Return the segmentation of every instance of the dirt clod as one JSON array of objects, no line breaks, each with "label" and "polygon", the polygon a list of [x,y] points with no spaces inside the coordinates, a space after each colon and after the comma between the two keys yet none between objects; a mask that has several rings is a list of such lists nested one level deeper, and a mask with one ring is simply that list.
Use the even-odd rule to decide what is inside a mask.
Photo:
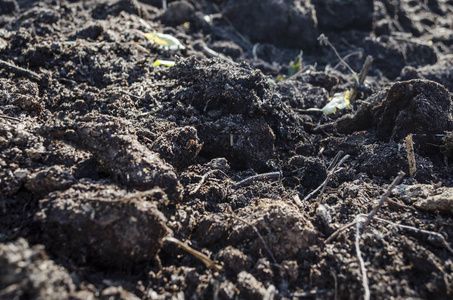
[{"label": "dirt clod", "polygon": [[441,85],[432,81],[420,80],[411,80],[411,81],[395,83],[389,90],[385,99],[382,103],[382,113],[379,117],[377,128],[377,136],[382,139],[387,140],[389,139],[398,141],[405,137],[410,133],[419,134],[436,134],[451,130],[453,123],[451,115],[452,104],[449,92]]},{"label": "dirt clod", "polygon": [[0,298],[5,299],[22,299],[26,298],[41,299],[65,299],[75,288],[73,282],[67,270],[57,264],[48,258],[42,245],[38,245],[30,247],[26,240],[20,239],[14,243],[4,244],[0,245],[0,263],[2,267],[0,270]]},{"label": "dirt clod", "polygon": [[108,267],[118,266],[122,268],[130,267],[134,263],[152,260],[161,247],[161,239],[170,232],[165,225],[166,217],[156,208],[156,202],[165,200],[166,195],[159,189],[129,194],[115,187],[89,183],[82,183],[73,186],[66,191],[53,193],[40,202],[42,209],[38,215],[37,219],[41,224],[47,244],[53,252],[62,257],[69,256],[82,263],[88,261],[97,265]]}]

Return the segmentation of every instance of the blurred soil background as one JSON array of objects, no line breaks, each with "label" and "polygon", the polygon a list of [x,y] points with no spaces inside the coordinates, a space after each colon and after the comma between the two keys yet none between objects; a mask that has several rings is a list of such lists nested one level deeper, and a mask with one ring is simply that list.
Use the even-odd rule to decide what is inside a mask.
[{"label": "blurred soil background", "polygon": [[453,299],[453,123],[452,108],[453,76],[453,0],[233,0],[163,1],[159,0],[67,1],[0,0],[0,299],[370,299]]}]

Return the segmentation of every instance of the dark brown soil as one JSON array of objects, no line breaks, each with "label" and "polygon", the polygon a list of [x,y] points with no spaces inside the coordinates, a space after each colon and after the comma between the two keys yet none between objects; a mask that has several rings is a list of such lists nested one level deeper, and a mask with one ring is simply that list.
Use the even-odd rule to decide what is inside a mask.
[{"label": "dark brown soil", "polygon": [[[67,1],[0,0],[0,299],[368,299],[368,289],[372,299],[453,299],[453,124],[452,105],[453,79],[453,1],[319,0],[234,0],[168,1],[153,0]],[[345,108],[327,115],[320,110],[338,93],[355,90],[357,97]],[[363,215],[371,212],[400,171],[407,173],[369,224],[363,226]],[[353,73],[338,60],[337,52],[357,74],[369,55],[374,60],[363,84],[358,84]],[[156,32],[177,38],[182,45],[164,46],[148,41],[142,34]],[[354,220],[354,225],[328,240],[333,233]],[[323,33],[334,47],[335,51],[323,39],[316,40]],[[408,166],[413,159],[417,170]]]}]

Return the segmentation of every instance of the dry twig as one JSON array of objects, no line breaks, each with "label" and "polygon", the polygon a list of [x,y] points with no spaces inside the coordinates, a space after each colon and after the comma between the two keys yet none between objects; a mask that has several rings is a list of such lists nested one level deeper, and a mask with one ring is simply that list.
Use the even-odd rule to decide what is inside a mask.
[{"label": "dry twig", "polygon": [[252,224],[241,218],[234,215],[229,215],[232,217],[240,221],[249,226],[251,226],[258,236],[263,244],[266,250],[272,259],[275,264],[279,264],[278,263],[269,247],[268,246],[263,237],[258,230],[256,226]]},{"label": "dry twig", "polygon": [[357,96],[358,92],[357,89],[364,84],[365,80],[366,77],[371,67],[373,60],[371,56],[367,56],[361,71],[358,77],[357,88],[352,89],[352,92],[350,96],[350,101],[353,102]]},{"label": "dry twig", "polygon": [[238,188],[249,184],[255,181],[261,180],[272,179],[279,179],[282,177],[282,173],[280,172],[273,172],[269,173],[265,173],[252,176],[249,177],[237,183],[232,187],[237,188]]},{"label": "dry twig", "polygon": [[1,118],[12,121],[19,122],[20,122],[20,119],[12,117],[6,115],[0,114],[0,118]]},{"label": "dry twig", "polygon": [[222,266],[221,266],[217,264],[204,254],[194,249],[177,239],[172,237],[166,237],[162,240],[164,243],[167,242],[174,244],[185,251],[194,256],[198,259],[202,261],[207,267],[219,272],[223,270]]},{"label": "dry twig", "polygon": [[330,42],[328,38],[328,37],[323,34],[322,34],[318,37],[318,41],[319,41],[321,45],[327,45],[331,47],[340,61],[352,74],[356,74],[356,72],[345,62],[336,49]]},{"label": "dry twig", "polygon": [[400,171],[398,175],[393,181],[387,190],[382,196],[378,204],[370,213],[365,221],[363,225],[364,228],[369,224],[378,211],[386,201],[389,196],[391,192],[401,181],[405,175],[404,171]]},{"label": "dry twig", "polygon": [[189,195],[192,195],[196,193],[201,187],[208,178],[210,176],[216,172],[221,172],[224,176],[228,177],[225,173],[220,170],[216,169],[209,171],[201,177],[201,179],[197,185],[196,185],[194,189],[189,192]]},{"label": "dry twig", "polygon": [[415,174],[416,170],[416,163],[415,156],[414,145],[412,137],[412,134],[409,134],[405,139],[406,149],[407,153],[407,157],[409,166],[409,174],[411,177]]},{"label": "dry twig", "polygon": [[370,298],[370,291],[368,282],[367,271],[365,265],[365,263],[362,256],[359,243],[360,239],[360,231],[362,227],[362,222],[359,220],[362,219],[358,216],[356,219],[356,225],[355,244],[356,254],[358,259],[362,275],[362,283],[364,290],[364,298],[365,300],[369,300]]},{"label": "dry twig", "polygon": [[337,164],[337,162],[339,158],[342,154],[344,152],[340,151],[335,157],[331,165],[327,174],[327,176],[323,183],[314,190],[303,199],[304,202],[311,198],[314,195],[319,191],[321,190],[320,194],[323,194],[322,193],[333,175],[343,169],[340,168],[349,157],[349,155],[345,155]]},{"label": "dry twig", "polygon": [[[405,173],[401,171],[397,177],[396,177],[387,190],[382,196],[378,204],[371,212],[371,213],[367,215],[367,219],[364,222],[363,227],[366,227],[372,219],[373,219],[377,212],[382,206],[387,199],[394,187],[401,181],[405,174]],[[357,222],[355,218],[355,220],[345,225],[337,230],[330,236],[325,240],[325,244],[329,243],[334,239],[342,232],[350,227],[354,226]]]},{"label": "dry twig", "polygon": [[375,220],[389,224],[390,224],[397,227],[413,231],[418,232],[424,233],[430,235],[435,236],[440,239],[442,243],[451,254],[453,254],[453,249],[448,243],[443,236],[439,233],[431,231],[421,229],[411,226],[399,224],[395,223],[391,221],[376,217]]},{"label": "dry twig", "polygon": [[331,242],[333,240],[342,232],[351,227],[355,225],[356,221],[356,220],[353,221],[345,225],[338,229],[331,235],[326,239],[324,243],[327,244]]},{"label": "dry twig", "polygon": [[25,75],[35,80],[40,81],[42,80],[42,76],[32,71],[15,65],[6,61],[0,59],[0,65],[2,65],[17,74],[24,75]]}]

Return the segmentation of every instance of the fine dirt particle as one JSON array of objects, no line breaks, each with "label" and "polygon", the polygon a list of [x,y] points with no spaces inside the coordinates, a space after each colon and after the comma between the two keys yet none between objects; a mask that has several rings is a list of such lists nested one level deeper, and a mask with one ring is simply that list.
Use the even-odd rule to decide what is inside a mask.
[{"label": "fine dirt particle", "polygon": [[238,249],[233,248],[232,246],[229,246],[219,251],[217,259],[224,262],[224,266],[232,271],[232,272],[237,273],[241,272],[243,270],[249,269],[251,265],[250,259],[243,253]]},{"label": "fine dirt particle", "polygon": [[197,156],[201,149],[202,145],[197,135],[197,131],[194,127],[186,126],[187,127],[178,128],[168,131],[156,139],[151,146],[151,150],[159,153],[160,157],[177,169],[181,169],[189,165],[193,159]]},{"label": "fine dirt particle", "polygon": [[31,113],[34,112],[39,115],[43,111],[44,107],[44,101],[38,96],[39,90],[37,84],[27,80],[24,80],[16,84],[10,80],[6,80],[2,79],[0,82],[0,86],[1,90],[0,95],[0,104],[5,105],[10,104],[16,106],[21,109]]}]

